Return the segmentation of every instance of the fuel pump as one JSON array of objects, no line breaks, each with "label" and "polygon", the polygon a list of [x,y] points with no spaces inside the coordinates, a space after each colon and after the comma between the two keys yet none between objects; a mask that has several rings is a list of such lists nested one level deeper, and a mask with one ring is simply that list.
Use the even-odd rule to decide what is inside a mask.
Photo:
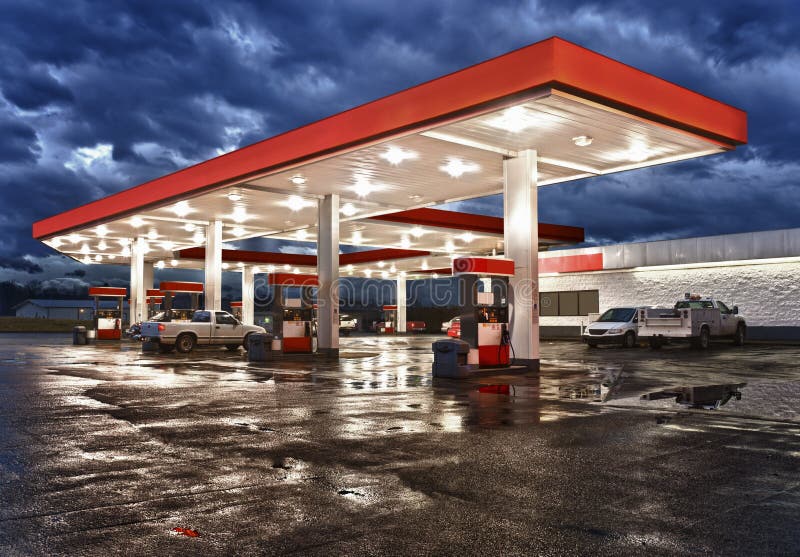
[{"label": "fuel pump", "polygon": [[164,300],[164,296],[160,289],[149,289],[146,291],[147,303],[147,318],[149,319],[161,311],[161,307]]},{"label": "fuel pump", "polygon": [[467,360],[467,364],[476,364],[481,367],[510,366],[512,347],[510,343],[508,305],[508,277],[514,275],[514,262],[508,259],[468,257],[453,260],[453,274],[457,276],[461,309],[460,321],[461,339],[470,345],[470,350]]},{"label": "fuel pump", "polygon": [[[162,281],[159,286],[159,290],[163,293],[163,299],[162,308],[168,321],[189,321],[196,310],[200,309],[199,298],[204,291],[204,287],[203,283],[191,282],[167,281]],[[184,309],[174,309],[173,305],[175,294],[190,294],[190,307],[188,310]]]},{"label": "fuel pump", "polygon": [[397,316],[397,305],[382,305],[383,317],[383,321],[378,323],[375,331],[379,334],[394,334],[396,330]]},{"label": "fuel pump", "polygon": [[232,301],[230,304],[231,308],[231,312],[234,317],[241,322],[242,320],[242,313],[243,301]]},{"label": "fuel pump", "polygon": [[[99,340],[120,340],[121,336],[123,309],[123,301],[127,294],[126,288],[104,287],[89,287],[89,295],[94,298],[94,325],[96,332],[96,338]],[[116,301],[116,307],[112,308],[105,308],[101,306],[101,298],[111,298]]]},{"label": "fuel pump", "polygon": [[[314,321],[314,309],[312,289],[318,287],[318,279],[316,275],[304,275],[284,273],[271,273],[269,277],[269,283],[275,287],[276,317],[272,330],[281,335],[281,348],[284,353],[316,353],[316,329]],[[289,288],[299,289],[299,297],[292,297]]]}]

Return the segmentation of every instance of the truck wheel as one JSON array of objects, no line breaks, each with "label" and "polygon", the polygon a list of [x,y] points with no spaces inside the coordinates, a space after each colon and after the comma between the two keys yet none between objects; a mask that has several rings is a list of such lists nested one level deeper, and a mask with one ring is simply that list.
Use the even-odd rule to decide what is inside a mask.
[{"label": "truck wheel", "polygon": [[176,340],[175,346],[176,350],[180,353],[189,353],[195,348],[196,340],[193,334],[185,333],[178,336]]},{"label": "truck wheel", "polygon": [[159,343],[158,345],[158,349],[159,353],[166,354],[170,353],[174,350],[175,346],[167,344]]},{"label": "truck wheel", "polygon": [[746,328],[744,324],[739,324],[737,328],[736,332],[734,336],[733,343],[736,346],[743,346],[745,342]]},{"label": "truck wheel", "polygon": [[249,351],[249,338],[252,333],[248,333],[243,339],[243,343],[242,345],[245,352]]},{"label": "truck wheel", "polygon": [[636,334],[632,331],[628,331],[624,337],[623,343],[623,347],[628,349],[636,347]]},{"label": "truck wheel", "polygon": [[225,347],[228,351],[234,351],[238,349],[240,345],[238,344],[226,344]]},{"label": "truck wheel", "polygon": [[693,340],[692,345],[693,347],[702,350],[707,350],[710,345],[710,334],[708,328],[704,326],[701,328],[700,335]]}]

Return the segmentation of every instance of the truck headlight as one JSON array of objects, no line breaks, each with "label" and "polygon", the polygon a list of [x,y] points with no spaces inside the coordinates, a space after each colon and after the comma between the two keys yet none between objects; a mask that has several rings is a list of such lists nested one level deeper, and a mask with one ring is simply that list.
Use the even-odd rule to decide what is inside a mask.
[{"label": "truck headlight", "polygon": [[621,334],[623,331],[624,330],[619,328],[616,328],[608,330],[608,334]]}]

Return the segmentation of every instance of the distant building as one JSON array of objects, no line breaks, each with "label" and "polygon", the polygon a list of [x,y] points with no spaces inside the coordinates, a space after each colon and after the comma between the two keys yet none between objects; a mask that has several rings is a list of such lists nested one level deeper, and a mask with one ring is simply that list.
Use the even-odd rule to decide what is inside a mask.
[{"label": "distant building", "polygon": [[[41,299],[28,299],[13,308],[17,317],[77,320],[91,320],[94,316],[94,300],[63,300]],[[100,301],[100,309],[113,309],[117,308],[117,302],[113,300]],[[123,308],[123,320],[127,319],[128,305],[126,301]]]}]

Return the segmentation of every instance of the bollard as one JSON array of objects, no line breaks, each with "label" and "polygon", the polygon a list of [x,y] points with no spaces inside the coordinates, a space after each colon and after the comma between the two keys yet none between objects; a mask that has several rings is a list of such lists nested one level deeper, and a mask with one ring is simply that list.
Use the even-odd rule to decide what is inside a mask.
[{"label": "bollard", "polygon": [[74,326],[73,329],[73,345],[87,345],[87,330],[85,326]]},{"label": "bollard", "polygon": [[248,362],[263,362],[272,360],[272,336],[267,334],[257,333],[253,333],[248,336]]}]

